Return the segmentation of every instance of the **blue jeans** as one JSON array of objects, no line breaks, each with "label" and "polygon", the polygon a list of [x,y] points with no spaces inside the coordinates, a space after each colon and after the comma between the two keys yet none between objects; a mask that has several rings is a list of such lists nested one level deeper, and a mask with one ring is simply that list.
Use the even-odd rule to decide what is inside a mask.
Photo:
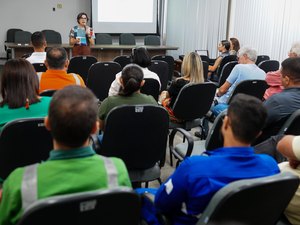
[{"label": "blue jeans", "polygon": [[220,103],[218,104],[213,107],[212,108],[211,110],[215,117],[216,116],[217,116],[222,112],[228,108],[228,105],[224,103]]}]

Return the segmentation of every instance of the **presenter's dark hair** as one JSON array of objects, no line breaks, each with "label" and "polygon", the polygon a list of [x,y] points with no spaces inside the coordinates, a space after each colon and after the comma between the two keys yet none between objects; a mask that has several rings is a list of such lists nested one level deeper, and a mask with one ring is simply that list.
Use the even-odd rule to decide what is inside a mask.
[{"label": "presenter's dark hair", "polygon": [[86,16],[87,20],[88,23],[89,19],[89,18],[87,14],[83,12],[82,12],[78,14],[77,17],[77,22],[79,23],[80,18],[84,15]]},{"label": "presenter's dark hair", "polygon": [[143,77],[144,77],[142,69],[137,65],[133,64],[128,64],[128,65],[124,67],[122,71],[121,78],[123,83],[123,87],[121,87],[121,89],[119,93],[119,95],[125,96],[129,96],[133,94],[134,92],[138,91],[141,87],[141,82],[143,81]]},{"label": "presenter's dark hair", "polygon": [[257,136],[264,126],[267,116],[267,112],[261,101],[258,98],[244,94],[237,94],[233,99],[230,104],[228,109],[227,114],[229,118],[232,129],[233,135],[234,133],[235,138],[244,143],[249,144],[255,140]]},{"label": "presenter's dark hair", "polygon": [[67,53],[65,49],[61,47],[53,47],[48,50],[46,56],[46,60],[50,68],[57,69],[63,69],[66,61],[67,59]]},{"label": "presenter's dark hair", "polygon": [[34,32],[31,36],[31,42],[34,47],[38,48],[42,48],[45,43],[46,43],[46,39],[44,34],[42,32],[38,31],[36,32]]},{"label": "presenter's dark hair", "polygon": [[141,47],[137,48],[134,48],[133,47],[131,56],[132,58],[132,63],[138,64],[140,66],[144,68],[145,68],[151,65],[151,58],[149,53],[145,47]]},{"label": "presenter's dark hair", "polygon": [[36,72],[33,67],[31,63],[24,59],[11,59],[5,63],[2,74],[1,79],[0,91],[3,99],[0,103],[0,108],[6,104],[7,104],[9,108],[16,108],[25,107],[26,103],[32,104],[36,103],[40,101],[38,97],[39,85],[38,76],[37,78]]},{"label": "presenter's dark hair", "polygon": [[91,133],[94,126],[97,120],[97,102],[96,98],[92,92],[87,88],[82,87],[80,86],[72,85],[64,88],[55,92],[53,96],[50,104],[48,116],[51,129],[51,133],[53,137],[57,142],[66,146],[75,148],[83,145],[88,138]]}]

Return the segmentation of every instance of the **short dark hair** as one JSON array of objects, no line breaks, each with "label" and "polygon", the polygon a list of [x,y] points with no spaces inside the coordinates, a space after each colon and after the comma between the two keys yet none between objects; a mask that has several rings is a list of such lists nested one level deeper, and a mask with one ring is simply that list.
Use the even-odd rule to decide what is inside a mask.
[{"label": "short dark hair", "polygon": [[230,42],[227,40],[222,40],[221,43],[223,45],[227,51],[230,49]]},{"label": "short dark hair", "polygon": [[120,95],[125,96],[129,96],[133,94],[134,92],[138,91],[141,87],[141,82],[143,81],[143,77],[144,77],[142,69],[137,65],[135,64],[127,64],[123,69],[121,74],[121,78],[123,82],[123,86],[125,87],[121,87],[119,94]]},{"label": "short dark hair", "polygon": [[145,68],[151,65],[151,58],[149,53],[145,47],[137,47],[139,48],[134,48],[133,47],[131,56],[132,60],[132,63],[138,64],[140,66],[144,68]]},{"label": "short dark hair", "polygon": [[36,48],[39,48],[44,47],[42,46],[46,43],[46,39],[45,36],[42,32],[38,31],[36,32],[34,32],[31,36],[31,41],[32,45]]},{"label": "short dark hair", "polygon": [[46,60],[50,68],[57,69],[63,69],[66,61],[67,59],[67,53],[65,49],[61,47],[53,47],[48,50],[46,56]]},{"label": "short dark hair", "polygon": [[11,59],[6,62],[3,68],[1,79],[1,84],[0,88],[2,97],[4,99],[0,103],[1,107],[7,104],[9,108],[19,108],[25,106],[27,101],[32,104],[39,102],[38,94],[39,88],[39,83],[37,75],[34,68],[31,63],[24,59]]},{"label": "short dark hair", "polygon": [[258,98],[244,94],[237,94],[233,99],[230,104],[227,112],[231,125],[232,131],[236,139],[244,143],[249,144],[255,140],[257,136],[264,126],[267,117],[267,113],[266,109]]},{"label": "short dark hair", "polygon": [[87,139],[91,133],[94,126],[97,120],[97,101],[95,95],[88,89],[80,86],[72,85],[66,87],[63,89],[56,91],[52,98],[50,105],[48,114],[51,131],[52,136],[57,142],[69,147],[81,147]]},{"label": "short dark hair", "polygon": [[282,74],[283,76],[287,76],[295,83],[300,83],[300,57],[291,57],[293,58],[288,58],[284,60],[281,64],[282,68]]},{"label": "short dark hair", "polygon": [[82,12],[78,14],[77,17],[77,22],[79,23],[80,18],[84,15],[86,16],[87,20],[88,23],[89,19],[89,18],[87,14],[83,12]]}]

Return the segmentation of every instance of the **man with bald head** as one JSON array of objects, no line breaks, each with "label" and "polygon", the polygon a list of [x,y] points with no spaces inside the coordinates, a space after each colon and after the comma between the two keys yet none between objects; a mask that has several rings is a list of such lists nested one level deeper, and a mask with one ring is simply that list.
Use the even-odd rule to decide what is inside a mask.
[{"label": "man with bald head", "polygon": [[69,74],[66,72],[69,64],[69,61],[67,57],[67,53],[65,49],[60,47],[55,47],[48,50],[46,56],[45,64],[47,68],[47,71],[38,73],[39,81],[39,93],[46,90],[52,89],[56,90],[61,89],[69,85],[76,85],[85,86],[83,79],[77,74],[71,73]]}]

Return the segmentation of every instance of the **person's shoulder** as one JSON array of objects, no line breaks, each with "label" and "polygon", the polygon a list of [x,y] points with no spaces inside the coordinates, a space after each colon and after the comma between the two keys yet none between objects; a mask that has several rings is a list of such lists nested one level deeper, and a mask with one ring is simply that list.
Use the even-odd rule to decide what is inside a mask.
[{"label": "person's shoulder", "polygon": [[152,97],[154,96],[143,94],[144,93],[140,93],[137,95],[139,99],[140,98],[141,98],[145,100],[145,104],[150,104],[148,103],[153,104],[157,104],[157,101]]},{"label": "person's shoulder", "polygon": [[52,99],[52,97],[44,96],[43,95],[40,99],[40,103],[47,105],[49,105]]},{"label": "person's shoulder", "polygon": [[186,80],[183,78],[177,78],[174,82],[175,84],[180,85],[184,85],[190,82],[188,81],[190,80]]},{"label": "person's shoulder", "polygon": [[17,168],[11,172],[9,176],[6,178],[5,182],[10,184],[9,185],[9,186],[13,185],[14,186],[18,186],[19,184],[22,180],[22,179],[24,172],[25,167],[19,167],[21,168]]},{"label": "person's shoulder", "polygon": [[206,155],[194,155],[196,156],[191,156],[186,158],[181,164],[186,167],[196,167],[200,166],[201,167],[205,165],[206,163],[210,163],[210,162],[215,159],[214,158]]}]

